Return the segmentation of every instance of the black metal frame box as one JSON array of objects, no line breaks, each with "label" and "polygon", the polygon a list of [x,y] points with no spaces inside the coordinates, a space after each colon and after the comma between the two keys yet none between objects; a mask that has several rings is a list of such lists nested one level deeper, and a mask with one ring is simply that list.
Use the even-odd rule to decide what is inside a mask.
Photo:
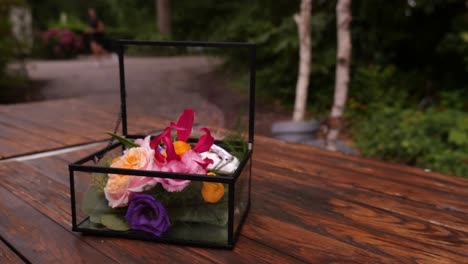
[{"label": "black metal frame box", "polygon": [[[119,60],[119,69],[120,87],[122,134],[125,138],[134,139],[142,136],[128,134],[127,123],[126,84],[125,79],[124,54],[127,47],[134,45],[173,47],[196,47],[230,49],[241,49],[248,53],[249,59],[249,102],[248,125],[248,139],[245,143],[248,147],[247,153],[232,176],[212,176],[206,175],[171,173],[157,171],[139,170],[105,167],[95,163],[96,157],[101,157],[113,151],[121,151],[125,147],[120,143],[115,143],[103,149],[69,165],[72,221],[72,230],[86,234],[156,241],[170,243],[225,248],[233,248],[237,239],[250,207],[252,153],[254,140],[254,121],[255,73],[256,45],[248,43],[194,42],[160,41],[116,40],[115,45]],[[211,182],[224,184],[226,190],[225,207],[221,208],[222,215],[226,215],[225,224],[218,224],[217,226],[192,223],[188,220],[186,226],[180,227],[182,231],[178,230],[179,227],[172,227],[160,237],[136,230],[122,231],[117,231],[104,228],[96,228],[90,221],[91,215],[86,215],[82,213],[77,205],[79,193],[79,188],[83,188],[81,181],[86,183],[90,181],[82,180],[98,174],[102,175],[115,174],[134,176],[141,176],[161,178],[191,180],[194,186],[199,186],[201,182]],[[222,140],[215,143],[222,145]],[[209,234],[215,234],[212,238]]]}]

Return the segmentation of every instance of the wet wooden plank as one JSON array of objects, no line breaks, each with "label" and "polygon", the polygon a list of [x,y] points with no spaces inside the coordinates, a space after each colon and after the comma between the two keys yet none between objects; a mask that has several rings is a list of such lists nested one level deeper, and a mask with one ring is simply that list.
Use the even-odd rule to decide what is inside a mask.
[{"label": "wet wooden plank", "polygon": [[10,141],[15,142],[24,146],[26,150],[33,149],[38,149],[41,147],[45,147],[50,149],[57,148],[64,145],[60,141],[40,135],[37,130],[25,130],[22,128],[13,125],[11,126],[0,123],[1,129],[0,128],[1,135],[0,133],[0,138]]},{"label": "wet wooden plank", "polygon": [[5,244],[1,241],[0,242],[0,263],[16,264],[25,263],[22,259]]},{"label": "wet wooden plank", "polygon": [[[382,209],[378,207],[368,206],[348,200],[339,189],[324,188],[302,184],[279,177],[280,181],[274,181],[269,177],[265,177],[266,171],[254,169],[256,176],[253,181],[254,186],[263,186],[253,193],[253,202],[252,214],[258,214],[268,216],[273,216],[276,220],[292,224],[315,233],[346,243],[354,247],[369,251],[387,258],[398,259],[397,263],[418,259],[426,262],[432,259],[457,261],[455,260],[467,257],[466,253],[468,245],[467,233],[438,226],[428,222],[399,215]],[[244,235],[250,236],[248,230]],[[340,248],[344,246],[335,245]],[[290,176],[295,176],[293,172]]]},{"label": "wet wooden plank", "polygon": [[[15,156],[54,149],[103,140],[111,138],[106,133],[114,130],[120,108],[117,101],[113,103],[107,99],[101,98],[102,102],[98,103],[99,99],[94,98],[90,99],[66,99],[27,104],[12,105],[0,107],[0,159]],[[145,134],[163,129],[170,122],[155,116],[147,116],[142,112],[131,121],[133,134]]]},{"label": "wet wooden plank", "polygon": [[[253,204],[239,241],[233,251],[216,250],[101,237],[81,236],[70,231],[70,221],[67,164],[87,154],[88,150],[19,163],[0,163],[0,185],[34,209],[50,219],[69,233],[119,262],[125,263],[146,262],[151,260],[184,262],[188,259],[201,263],[223,263],[228,262],[243,263],[280,261],[285,263],[318,262],[356,262],[389,263],[393,262],[462,263],[468,261],[468,235],[465,222],[468,218],[465,192],[452,192],[467,183],[463,179],[445,180],[440,176],[435,177],[436,184],[430,186],[430,178],[411,171],[407,173],[408,184],[404,184],[406,167],[391,168],[392,173],[385,173],[385,167],[378,164],[364,165],[373,170],[364,170],[346,156],[322,155],[316,149],[285,145],[277,141],[259,138],[254,155],[252,188]],[[392,178],[393,172],[404,174],[396,180]],[[361,163],[366,164],[365,159]]]},{"label": "wet wooden plank", "polygon": [[87,100],[77,99],[64,99],[62,100],[50,101],[28,104],[21,104],[0,108],[1,116],[18,119],[25,120],[33,127],[39,127],[45,130],[50,126],[69,131],[73,131],[73,128],[78,128],[82,133],[89,125],[88,129],[92,131],[102,127],[107,124],[110,128],[115,121],[119,108],[115,106],[115,113],[111,119],[112,112],[107,113],[105,109],[111,108],[109,103],[95,104],[90,104]]},{"label": "wet wooden plank", "polygon": [[314,263],[338,263],[344,260],[357,263],[374,262],[381,263],[386,262],[390,262],[391,258],[379,255],[349,244],[345,242],[338,241],[331,237],[319,234],[310,230],[301,227],[287,221],[278,220],[275,216],[268,215],[264,215],[252,212],[249,216],[244,227],[244,235],[256,241],[267,241],[268,245],[276,250],[288,253],[307,262]]},{"label": "wet wooden plank", "polygon": [[285,153],[284,150],[288,150],[287,159],[302,161],[307,160],[324,167],[339,168],[365,175],[369,175],[386,180],[405,184],[410,183],[423,188],[439,192],[454,193],[468,195],[468,186],[465,180],[460,180],[462,177],[448,177],[445,174],[443,178],[435,177],[430,177],[431,173],[422,171],[424,176],[418,173],[412,173],[410,169],[416,169],[406,166],[393,166],[389,168],[381,165],[386,165],[382,162],[366,162],[371,160],[361,158],[357,159],[353,156],[349,156],[337,153],[331,152],[334,156],[330,155],[328,151],[324,151],[329,155],[323,155],[323,150],[309,147],[307,151],[303,150],[304,146],[291,144],[282,148],[271,147],[271,145],[261,144],[261,150],[279,158],[284,157]]},{"label": "wet wooden plank", "polygon": [[[58,127],[54,126],[55,122],[51,124],[32,118],[27,119],[3,114],[0,120],[0,126],[2,127],[2,131],[5,127],[9,127],[26,132],[34,136],[38,136],[41,138],[45,138],[49,140],[54,140],[62,143],[66,140],[69,145],[77,144],[84,141],[91,140],[85,136],[87,135],[81,135],[77,134],[72,131]],[[48,133],[43,133],[44,130]]]},{"label": "wet wooden plank", "polygon": [[[407,183],[397,182],[393,181],[389,178],[378,177],[372,174],[357,173],[351,170],[339,167],[338,162],[336,166],[324,166],[306,158],[301,159],[280,157],[273,155],[268,151],[257,151],[257,158],[262,161],[267,163],[272,166],[277,166],[282,168],[286,168],[295,172],[299,172],[298,176],[304,179],[309,178],[311,174],[316,177],[320,177],[328,179],[332,181],[353,186],[358,186],[361,188],[370,190],[392,196],[407,199],[443,209],[454,211],[458,211],[462,213],[468,212],[468,203],[466,203],[468,196],[461,194],[456,194],[446,191],[442,188],[436,189],[435,184],[433,189],[429,189],[420,187],[416,184],[412,184],[410,176]],[[466,179],[459,178],[462,182]]]},{"label": "wet wooden plank", "polygon": [[109,144],[107,143],[101,143],[96,145],[87,147],[80,150],[78,150],[59,155],[51,156],[44,158],[28,160],[21,162],[21,163],[26,165],[32,169],[37,171],[65,185],[65,186],[69,186],[69,179],[68,164],[72,163],[78,160],[104,148]]},{"label": "wet wooden plank", "polygon": [[[374,179],[369,183],[366,178],[357,180],[345,178],[349,175],[347,171],[342,171],[332,172],[332,169],[326,169],[325,173],[323,167],[318,166],[316,170],[310,169],[306,171],[297,167],[295,170],[284,168],[282,163],[267,161],[261,158],[261,154],[257,152],[255,158],[255,164],[254,169],[263,171],[265,175],[271,178],[276,178],[311,188],[322,188],[333,193],[345,195],[349,200],[378,208],[417,219],[428,221],[434,224],[448,227],[462,231],[468,231],[465,223],[468,216],[468,211],[452,210],[446,208],[447,204],[443,197],[438,197],[436,192],[429,197],[419,196],[412,194],[409,197],[400,195],[394,195],[396,187],[392,184],[387,182]],[[465,205],[468,200],[462,195],[458,195],[453,194],[450,196],[460,204]],[[404,187],[414,193],[419,187],[409,185]],[[310,168],[316,165],[309,165]]]},{"label": "wet wooden plank", "polygon": [[114,261],[67,231],[63,227],[59,226],[52,220],[30,206],[16,196],[7,191],[2,187],[0,187],[0,213],[4,216],[0,218],[0,232],[4,238],[26,258],[37,263],[60,263],[66,260],[75,263],[85,263],[91,260],[100,263],[114,263]]},{"label": "wet wooden plank", "polygon": [[[102,237],[83,236],[81,239],[92,245],[100,248],[114,258],[123,263],[146,262],[152,260],[184,262],[189,259],[198,263],[226,262],[245,263],[258,262],[265,259],[264,253],[268,255],[267,259],[273,259],[280,260],[285,263],[300,263],[300,260],[280,252],[272,251],[269,247],[245,238],[241,238],[239,243],[235,250],[229,251],[206,249],[191,247],[184,247],[162,244]],[[71,231],[71,220],[68,187],[53,178],[43,171],[34,167],[35,163],[14,163],[0,164],[3,180],[0,184],[13,193],[20,195],[28,204],[49,217],[65,228]],[[63,160],[75,158],[75,154],[69,153],[62,156]],[[66,166],[60,172],[68,177]],[[55,162],[63,163],[59,159],[53,158]],[[19,175],[29,175],[23,178]],[[37,186],[29,189],[28,186]]]},{"label": "wet wooden plank", "polygon": [[[209,263],[202,258],[188,252],[183,247],[175,247],[170,245],[150,243],[144,242],[102,237],[84,236],[71,232],[71,220],[69,188],[49,177],[32,168],[20,163],[9,163],[8,165],[0,164],[0,168],[2,172],[1,176],[3,180],[0,184],[0,188],[4,188],[19,197],[31,207],[42,213],[44,217],[54,223],[55,229],[63,230],[67,234],[64,239],[81,241],[85,244],[98,249],[109,257],[122,263],[130,263],[147,262],[151,259],[163,261],[170,261],[182,262],[187,259],[191,259],[195,260],[199,263]],[[34,221],[26,220],[35,218],[26,217],[24,221],[31,221],[30,225],[34,225]],[[40,225],[36,227],[29,227],[32,229],[39,229]],[[13,223],[11,223],[12,229],[16,229]],[[159,247],[157,251],[154,246]],[[49,239],[56,239],[53,236]],[[18,239],[13,236],[13,240]]]},{"label": "wet wooden plank", "polygon": [[311,162],[321,157],[328,158],[334,161],[336,166],[348,161],[357,166],[375,168],[383,170],[393,171],[395,174],[400,173],[407,175],[423,177],[436,180],[440,180],[444,182],[449,182],[461,186],[468,187],[468,181],[464,180],[459,177],[447,177],[448,175],[440,173],[427,171],[422,168],[407,166],[399,164],[395,164],[390,162],[384,162],[374,159],[351,155],[347,155],[337,152],[328,151],[304,145],[295,144],[277,140],[266,137],[257,136],[255,138],[257,143],[262,145],[265,149],[267,148],[271,150],[282,150],[283,148],[287,148],[293,151],[287,153],[283,152],[282,155],[287,155],[299,153],[307,153]]},{"label": "wet wooden plank", "polygon": [[[18,143],[20,142],[15,142],[11,140],[0,138],[0,144],[1,148],[0,153],[0,160],[11,156],[22,151],[27,151],[28,147],[21,144]],[[0,132],[1,134],[1,129]]]},{"label": "wet wooden plank", "polygon": [[245,236],[241,235],[238,240],[234,250],[223,250],[200,248],[193,247],[188,249],[192,252],[194,252],[215,263],[247,263],[245,264],[254,263],[307,263],[298,258],[281,251],[273,249],[270,245],[268,241],[263,241],[254,240]]}]

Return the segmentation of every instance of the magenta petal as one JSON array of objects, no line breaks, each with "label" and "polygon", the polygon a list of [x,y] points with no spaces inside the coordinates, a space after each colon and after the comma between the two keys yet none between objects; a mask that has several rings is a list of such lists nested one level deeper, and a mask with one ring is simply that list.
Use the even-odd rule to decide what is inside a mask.
[{"label": "magenta petal", "polygon": [[[172,160],[180,160],[180,157],[176,154],[172,141],[171,136],[169,131],[162,139],[163,143],[166,147],[166,159],[168,162]],[[170,129],[169,127],[165,129],[170,131]]]},{"label": "magenta petal", "polygon": [[189,109],[185,109],[183,113],[178,117],[177,123],[174,127],[177,131],[177,136],[179,141],[183,141],[186,142],[190,135],[193,126],[195,113],[192,109],[188,108]]},{"label": "magenta petal", "polygon": [[212,159],[208,158],[204,158],[203,160],[205,164],[206,163],[207,165],[211,164],[214,164],[214,161]]},{"label": "magenta petal", "polygon": [[206,158],[202,160],[204,161],[202,162],[197,162],[205,171],[209,165],[214,163],[214,161],[212,159]]},{"label": "magenta petal", "polygon": [[200,130],[205,132],[205,134],[200,137],[196,145],[193,150],[198,153],[206,152],[206,151],[210,150],[210,149],[214,142],[214,138],[212,137],[209,129],[205,128],[201,128]]},{"label": "magenta petal", "polygon": [[156,151],[158,146],[161,141],[162,137],[163,138],[166,131],[165,129],[162,133],[156,136],[152,139],[151,139],[150,143],[150,147]]},{"label": "magenta petal", "polygon": [[169,127],[173,129],[176,129],[178,131],[185,131],[189,130],[189,129],[178,125],[173,122],[171,122]]},{"label": "magenta petal", "polygon": [[158,151],[158,146],[161,142],[162,139],[168,136],[169,136],[170,139],[170,128],[166,128],[162,133],[156,136],[151,140],[150,144],[150,148],[154,149],[155,151],[155,158],[158,162],[163,163],[165,162],[165,156]]}]

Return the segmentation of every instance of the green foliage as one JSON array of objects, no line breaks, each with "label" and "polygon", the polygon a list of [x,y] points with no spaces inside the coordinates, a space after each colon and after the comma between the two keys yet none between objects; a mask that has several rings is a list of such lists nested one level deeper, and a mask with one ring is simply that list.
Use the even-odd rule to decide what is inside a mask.
[{"label": "green foliage", "polygon": [[13,55],[13,44],[9,35],[9,25],[6,19],[0,18],[0,54],[2,54],[2,56],[0,56],[0,76],[3,76],[5,73],[5,68],[8,62],[12,59]]},{"label": "green foliage", "polygon": [[222,146],[226,151],[235,157],[241,162],[245,159],[248,153],[248,145],[246,141],[245,142],[245,138],[241,133],[237,132],[232,132],[227,134],[224,138]]},{"label": "green foliage", "polygon": [[88,25],[83,22],[82,20],[77,17],[73,15],[67,15],[67,17],[66,21],[56,20],[50,21],[48,24],[48,28],[58,28],[67,29],[72,31],[76,33],[81,33],[85,32],[88,26]]},{"label": "green foliage", "polygon": [[14,54],[14,43],[12,40],[9,21],[8,17],[10,7],[18,1],[2,1],[0,4],[0,52],[1,56],[0,57],[0,78],[6,74],[5,69],[8,62],[13,58]]},{"label": "green foliage", "polygon": [[119,231],[126,231],[130,230],[130,226],[129,225],[126,221],[121,215],[109,214],[103,214],[100,219],[100,223],[106,227],[112,230]]},{"label": "green foliage", "polygon": [[12,6],[21,6],[25,4],[22,0],[2,0],[0,3],[0,103],[10,102],[10,98],[14,98],[23,93],[24,88],[28,81],[24,78],[7,72],[7,65],[16,57],[16,48],[17,46],[12,36],[9,21],[9,11]]},{"label": "green foliage", "polygon": [[[444,132],[446,136],[435,136],[431,138],[435,149],[421,154],[413,144],[428,145],[415,130],[427,131],[427,127],[446,122],[457,125],[450,113],[466,114],[467,109],[468,83],[466,79],[468,68],[468,8],[465,0],[417,0],[413,6],[407,1],[366,0],[352,2],[353,19],[351,27],[353,49],[349,97],[346,111],[358,146],[363,146],[363,152],[381,159],[396,160],[414,165],[429,167],[430,163],[446,172],[462,175],[451,165],[453,160],[462,164],[457,167],[462,168],[467,162],[457,156],[454,145],[465,141],[460,132]],[[266,0],[245,0],[227,1],[205,0],[196,1],[188,0],[171,1],[172,24],[173,32],[171,36],[160,36],[157,31],[155,1],[137,0],[95,0],[92,4],[106,25],[109,36],[144,39],[204,40],[219,41],[244,41],[257,43],[257,95],[261,101],[276,101],[291,108],[294,99],[298,65],[298,35],[293,16],[299,9],[299,0],[279,0],[272,3]],[[312,41],[312,63],[309,93],[308,109],[316,115],[327,115],[333,99],[336,52],[336,32],[335,1],[313,0],[311,25]],[[60,13],[64,12],[82,21],[86,21],[88,6],[76,1],[46,0],[42,1],[29,0],[38,29],[45,30],[51,21],[58,21]],[[384,127],[392,127],[409,112],[424,117],[414,124],[412,132],[405,128],[400,136],[390,137],[386,134],[370,133],[372,126],[376,126],[376,131],[385,131]],[[238,76],[234,82],[246,80],[245,64],[248,54],[223,50],[221,54],[225,56],[228,69]],[[139,48],[127,51],[132,54],[171,55],[173,51]],[[370,150],[381,141],[387,146],[394,144],[399,147]],[[403,137],[410,143],[412,149],[400,145]],[[9,55],[0,57],[0,71],[4,64]],[[0,37],[0,50],[2,46],[8,39]],[[363,137],[358,131],[362,127],[366,127]],[[434,114],[436,119],[427,118],[428,113]],[[71,30],[76,25],[67,25]]]},{"label": "green foliage", "polygon": [[113,138],[118,141],[127,148],[139,147],[140,145],[137,144],[130,140],[118,135],[108,132],[110,133],[106,133],[109,135]]},{"label": "green foliage", "polygon": [[408,109],[404,110],[397,108],[387,107],[369,115],[367,120],[359,122],[354,126],[353,134],[362,154],[366,156],[377,157],[385,160],[398,162],[456,175],[468,176],[467,152],[468,148],[468,113],[456,110],[442,110],[431,108],[425,111]]},{"label": "green foliage", "polygon": [[365,118],[368,113],[372,113],[379,110],[383,107],[404,107],[408,101],[408,97],[409,89],[403,89],[399,86],[396,66],[391,65],[384,67],[374,65],[366,67],[360,67],[356,69],[354,78],[350,88],[348,103],[349,115],[353,116],[354,118],[362,116]]},{"label": "green foliage", "polygon": [[83,199],[81,205],[81,210],[86,214],[90,216],[90,221],[95,224],[104,226],[110,229],[120,231],[128,230],[128,226],[125,222],[122,217],[126,210],[118,209],[113,209],[109,207],[103,191],[101,183],[103,175],[107,178],[107,176],[103,174],[99,174],[97,175],[93,175],[92,183],[84,194]]},{"label": "green foliage", "polygon": [[180,222],[175,222],[165,235],[168,238],[173,239],[184,240],[205,241],[209,241],[215,243],[226,243],[228,237],[227,232],[228,229],[224,226],[222,227],[208,224],[204,223]]},{"label": "green foliage", "polygon": [[[208,35],[208,39],[227,41],[244,41],[256,43],[259,47],[257,53],[257,94],[261,97],[265,97],[274,99],[281,98],[282,103],[291,104],[294,99],[298,65],[298,55],[299,51],[297,27],[293,19],[299,5],[299,1],[276,1],[274,6],[263,1],[257,1],[253,4],[239,1],[237,5],[230,6],[233,10],[224,21],[218,23],[213,33]],[[336,45],[329,43],[336,38],[334,32],[330,30],[334,23],[333,5],[326,3],[315,6],[311,20],[312,40],[312,55],[313,59],[310,88],[315,92],[311,94],[309,102],[314,102],[311,106],[315,109],[323,109],[330,104],[332,96],[332,77],[329,73],[334,69]],[[228,61],[235,68],[240,68],[241,63],[246,62],[246,56],[237,52],[224,51],[228,56]]]},{"label": "green foliage", "polygon": [[456,90],[454,91],[441,91],[436,99],[440,108],[447,109],[453,109],[461,111],[468,111],[468,101],[462,99],[467,97],[467,91],[460,90]]},{"label": "green foliage", "polygon": [[[430,90],[422,91],[416,87],[427,81],[417,72],[400,72],[394,65],[384,67],[378,66],[359,67],[355,70],[355,74],[350,91],[347,116],[352,123],[351,133],[362,154],[367,156],[426,168],[455,175],[468,176],[467,152],[468,146],[468,125],[467,102],[460,99],[466,97],[466,92],[462,90],[439,90],[435,92]],[[415,109],[416,105],[420,109]]]},{"label": "green foliage", "polygon": [[193,181],[181,192],[168,192],[159,185],[147,192],[152,195],[165,206],[172,222],[187,222],[202,223],[219,226],[225,226],[227,223],[227,209],[228,189],[227,184],[224,189],[225,193],[221,200],[214,204],[207,204],[203,199],[201,195],[202,182]]}]

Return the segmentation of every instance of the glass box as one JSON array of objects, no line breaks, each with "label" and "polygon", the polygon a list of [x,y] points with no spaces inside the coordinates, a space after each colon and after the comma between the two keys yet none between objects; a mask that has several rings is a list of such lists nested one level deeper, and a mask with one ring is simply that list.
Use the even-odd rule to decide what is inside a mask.
[{"label": "glass box", "polygon": [[[202,246],[225,248],[233,248],[237,239],[250,207],[251,173],[254,133],[254,115],[255,67],[256,45],[247,43],[189,42],[159,41],[115,40],[114,44],[119,59],[120,103],[121,138],[110,142],[108,146],[84,158],[69,165],[72,219],[72,230],[85,234],[98,235]],[[219,51],[230,49],[237,53],[246,53],[247,79],[245,117],[240,119],[246,121],[245,132],[234,141],[227,138],[231,128],[219,128],[213,143],[223,149],[230,149],[229,153],[237,153],[237,166],[229,173],[182,173],[164,169],[136,169],[123,166],[114,166],[130,154],[128,142],[135,142],[148,136],[129,133],[139,117],[138,111],[132,113],[128,101],[128,87],[133,84],[124,71],[133,64],[126,65],[125,53],[135,47],[154,49],[161,47],[176,50],[215,49]],[[169,158],[168,149],[158,143],[153,150],[161,153],[164,160]],[[195,151],[197,139],[192,136],[184,140]],[[150,140],[162,134],[164,130],[160,129],[151,134]],[[178,127],[174,123],[171,131]],[[160,67],[167,65],[163,63]]]}]

